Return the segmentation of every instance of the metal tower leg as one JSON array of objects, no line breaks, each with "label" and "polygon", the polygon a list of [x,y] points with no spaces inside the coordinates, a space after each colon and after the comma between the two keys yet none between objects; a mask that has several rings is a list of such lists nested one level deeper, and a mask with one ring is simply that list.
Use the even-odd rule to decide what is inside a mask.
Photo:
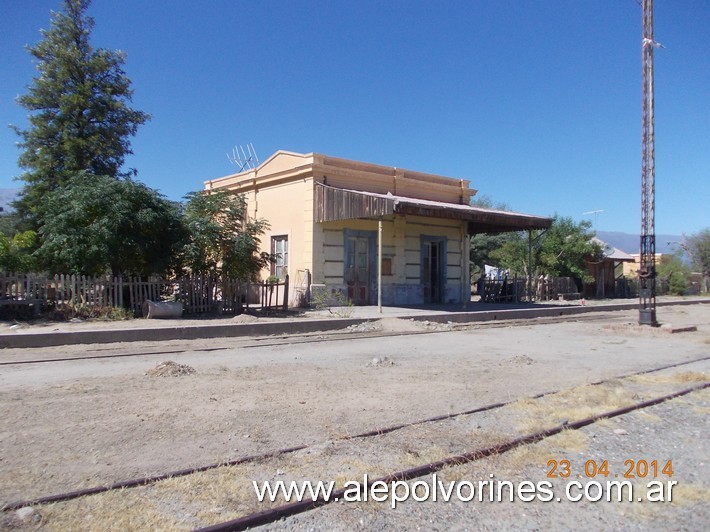
[{"label": "metal tower leg", "polygon": [[643,28],[642,51],[643,78],[642,149],[641,212],[640,260],[639,279],[639,325],[657,326],[656,313],[656,277],[655,254],[655,149],[654,126],[654,83],[653,64],[655,43],[653,39],[653,0],[643,0]]}]

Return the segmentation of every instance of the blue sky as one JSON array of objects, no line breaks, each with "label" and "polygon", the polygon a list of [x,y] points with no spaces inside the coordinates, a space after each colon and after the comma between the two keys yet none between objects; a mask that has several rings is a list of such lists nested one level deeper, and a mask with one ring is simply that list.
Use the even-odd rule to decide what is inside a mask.
[{"label": "blue sky", "polygon": [[[320,153],[471,180],[478,192],[517,211],[594,220],[586,211],[599,210],[596,228],[637,233],[640,225],[641,56],[641,8],[636,0],[397,1],[194,1],[94,0],[88,13],[95,18],[94,46],[127,51],[126,73],[133,81],[135,107],[154,115],[131,142],[135,153],[126,164],[139,170],[139,179],[174,200],[202,187],[203,181],[236,171],[225,156],[235,145],[253,143],[262,161],[277,150]],[[710,3],[706,0],[655,0],[655,36],[666,48],[656,51],[656,229],[658,233],[692,233],[710,224]],[[0,0],[0,123],[26,126],[26,113],[13,100],[25,91],[35,71],[24,46],[40,40],[39,28],[49,28],[49,11],[61,9],[60,0]],[[0,189],[18,186],[16,137],[8,127],[0,127]]]}]

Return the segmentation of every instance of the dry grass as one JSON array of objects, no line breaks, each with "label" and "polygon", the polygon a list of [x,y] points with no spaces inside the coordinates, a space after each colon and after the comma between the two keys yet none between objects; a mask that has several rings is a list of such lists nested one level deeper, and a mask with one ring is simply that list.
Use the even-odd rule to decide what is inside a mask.
[{"label": "dry grass", "polygon": [[707,505],[710,500],[710,490],[707,486],[695,484],[679,484],[673,487],[673,497],[672,504],[680,506],[691,506],[697,504]]},{"label": "dry grass", "polygon": [[580,431],[570,429],[534,444],[522,446],[493,458],[496,474],[500,477],[511,478],[521,475],[526,469],[533,467],[545,469],[548,461],[552,458],[557,458],[567,452],[577,452],[587,450],[588,436]]},{"label": "dry grass", "polygon": [[596,422],[595,423],[596,426],[603,428],[611,429],[619,427],[618,426],[618,424],[614,421],[608,418],[602,418]]},{"label": "dry grass", "polygon": [[635,482],[633,485],[633,490],[634,498],[643,498],[643,503],[636,500],[632,502],[622,502],[625,515],[633,519],[648,522],[659,517],[662,514],[666,513],[668,510],[664,503],[648,503],[645,499],[646,485],[641,483]]},{"label": "dry grass", "polygon": [[526,432],[536,432],[559,424],[566,420],[572,422],[594,416],[609,411],[625,407],[636,403],[633,392],[625,388],[620,381],[612,381],[601,385],[577,387],[544,397],[536,400],[526,399],[514,403],[510,406],[520,414],[517,425],[519,430]]},{"label": "dry grass", "polygon": [[367,474],[370,480],[385,476],[392,472],[381,464],[375,464],[367,462],[357,458],[351,458],[342,462],[342,467],[339,473],[331,476],[336,484],[336,488],[343,488],[346,482],[353,481],[362,482],[363,475]]},{"label": "dry grass", "polygon": [[259,477],[256,465],[223,467],[209,471],[165,480],[148,487],[115,491],[46,506],[39,509],[45,529],[50,530],[172,530],[188,529],[232,519],[253,512],[265,509],[269,503],[259,503],[252,487],[252,480]]},{"label": "dry grass", "polygon": [[703,511],[705,507],[710,499],[710,488],[703,485],[693,484],[682,484],[675,485],[672,489],[672,500],[669,507],[668,502],[657,502],[649,503],[646,498],[647,486],[645,483],[634,483],[633,488],[634,498],[639,497],[643,499],[642,503],[635,501],[632,503],[624,503],[624,513],[631,518],[647,522],[657,518],[662,515],[667,518],[669,512],[675,509],[698,506],[698,511]]},{"label": "dry grass", "polygon": [[567,429],[556,435],[548,439],[550,445],[556,446],[559,450],[572,451],[583,451],[587,449],[588,437],[586,434],[578,430]]},{"label": "dry grass", "polygon": [[353,434],[349,431],[347,427],[342,427],[340,426],[336,427],[330,426],[325,427],[328,432],[328,438],[331,440],[348,440],[352,439]]},{"label": "dry grass", "polygon": [[467,481],[474,482],[479,480],[488,480],[487,477],[484,479],[482,473],[483,470],[480,462],[471,463],[451,466],[444,468],[437,473],[437,477],[443,482],[447,484],[451,482],[458,482]]},{"label": "dry grass", "polygon": [[520,475],[527,469],[531,467],[544,467],[547,463],[549,459],[555,455],[548,440],[536,444],[519,447],[495,458],[495,472],[498,477],[508,479],[512,479]]},{"label": "dry grass", "polygon": [[485,430],[479,429],[468,434],[468,439],[471,443],[471,447],[484,448],[503,444],[510,439],[510,435],[494,430]]},{"label": "dry grass", "polygon": [[492,455],[479,461],[448,467],[441,470],[438,474],[439,479],[445,482],[455,482],[468,481],[476,483],[481,480],[486,481],[490,480],[490,473],[494,474],[496,479],[501,479],[514,481],[528,478],[529,468],[538,468],[545,469],[548,460],[553,456],[557,456],[558,450],[548,439],[535,444],[522,446],[501,454]]},{"label": "dry grass", "polygon": [[710,378],[705,372],[698,372],[686,371],[688,372],[683,372],[666,375],[655,374],[646,374],[633,376],[628,378],[630,381],[647,384],[683,383],[707,382]]},{"label": "dry grass", "polygon": [[452,455],[452,453],[436,445],[421,449],[407,449],[401,456],[399,461],[402,465],[402,467],[407,469],[444,459]]},{"label": "dry grass", "polygon": [[690,395],[679,397],[672,400],[674,404],[686,406],[692,410],[692,411],[702,415],[706,415],[710,414],[710,406],[703,406],[698,404],[699,402],[710,403],[710,388],[706,388],[694,392]]},{"label": "dry grass", "polygon": [[255,442],[264,442],[268,441],[268,432],[263,425],[255,424],[250,427],[248,436]]},{"label": "dry grass", "polygon": [[658,423],[662,421],[661,417],[653,413],[648,412],[643,410],[636,410],[632,414],[644,420],[654,423]]},{"label": "dry grass", "polygon": [[264,475],[263,464],[245,464],[238,466],[227,466],[191,475],[167,479],[149,487],[120,490],[41,507],[39,511],[48,530],[173,530],[188,529],[233,519],[286,502],[278,499],[275,503],[258,501],[252,485],[253,480],[260,482],[267,479]]},{"label": "dry grass", "polygon": [[243,466],[222,467],[212,470],[187,476],[173,478],[155,484],[155,496],[161,499],[178,501],[181,506],[192,504],[201,509],[226,508],[240,513],[249,511],[255,507],[256,498],[251,483],[253,479],[259,478],[258,473],[252,464]]},{"label": "dry grass", "polygon": [[154,502],[146,498],[137,490],[121,490],[66,502],[53,504],[38,508],[38,511],[42,517],[42,529],[50,531],[82,530],[91,531],[160,530],[187,530],[193,528],[194,524],[178,519],[173,512],[161,510]]}]

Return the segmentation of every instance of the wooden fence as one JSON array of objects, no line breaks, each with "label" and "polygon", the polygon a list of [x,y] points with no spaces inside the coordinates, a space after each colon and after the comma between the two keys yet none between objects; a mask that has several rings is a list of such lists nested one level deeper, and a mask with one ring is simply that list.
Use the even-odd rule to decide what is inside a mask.
[{"label": "wooden fence", "polygon": [[574,294],[578,297],[582,297],[582,293],[573,278],[569,277],[547,277],[543,278],[538,278],[536,287],[537,299],[541,301],[556,300],[563,296],[570,296]]},{"label": "wooden fence", "polygon": [[485,278],[482,283],[477,286],[485,291],[481,295],[481,301],[493,303],[504,302],[510,302],[517,303],[523,301],[527,301],[527,278],[515,276],[508,278],[509,277],[500,278],[493,276]]},{"label": "wooden fence", "polygon": [[266,311],[288,310],[288,275],[281,283],[251,283],[229,279],[218,279],[209,276],[197,275],[172,279],[152,278],[147,279],[116,277],[94,277],[59,274],[54,275],[27,273],[11,273],[2,271],[0,275],[0,306],[32,306],[37,314],[42,306],[52,304],[57,308],[72,307],[104,308],[109,307],[126,308],[141,316],[144,301],[178,301],[183,304],[184,314],[218,313],[223,314],[237,314],[247,309]]},{"label": "wooden fence", "polygon": [[494,276],[484,277],[481,282],[477,283],[477,293],[482,296],[481,301],[488,302],[521,302],[529,300],[528,294],[535,300],[540,301],[556,300],[561,297],[573,299],[583,297],[572,277],[541,277],[533,280],[533,286],[528,287],[528,278],[515,275],[508,277],[502,277]]}]

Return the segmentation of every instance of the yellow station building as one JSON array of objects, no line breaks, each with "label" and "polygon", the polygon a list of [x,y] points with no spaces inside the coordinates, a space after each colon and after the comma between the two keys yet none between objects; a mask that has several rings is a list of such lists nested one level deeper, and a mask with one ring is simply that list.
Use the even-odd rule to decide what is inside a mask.
[{"label": "yellow station building", "polygon": [[546,217],[471,207],[470,201],[476,192],[467,180],[446,177],[311,153],[306,154],[278,151],[256,168],[205,182],[206,190],[224,189],[245,195],[249,217],[266,219],[271,226],[262,242],[263,249],[275,254],[277,260],[263,276],[290,277],[292,303],[312,288],[319,287],[330,292],[339,291],[357,305],[408,305],[467,302],[470,298],[469,248],[471,235],[548,228],[553,220]]}]

